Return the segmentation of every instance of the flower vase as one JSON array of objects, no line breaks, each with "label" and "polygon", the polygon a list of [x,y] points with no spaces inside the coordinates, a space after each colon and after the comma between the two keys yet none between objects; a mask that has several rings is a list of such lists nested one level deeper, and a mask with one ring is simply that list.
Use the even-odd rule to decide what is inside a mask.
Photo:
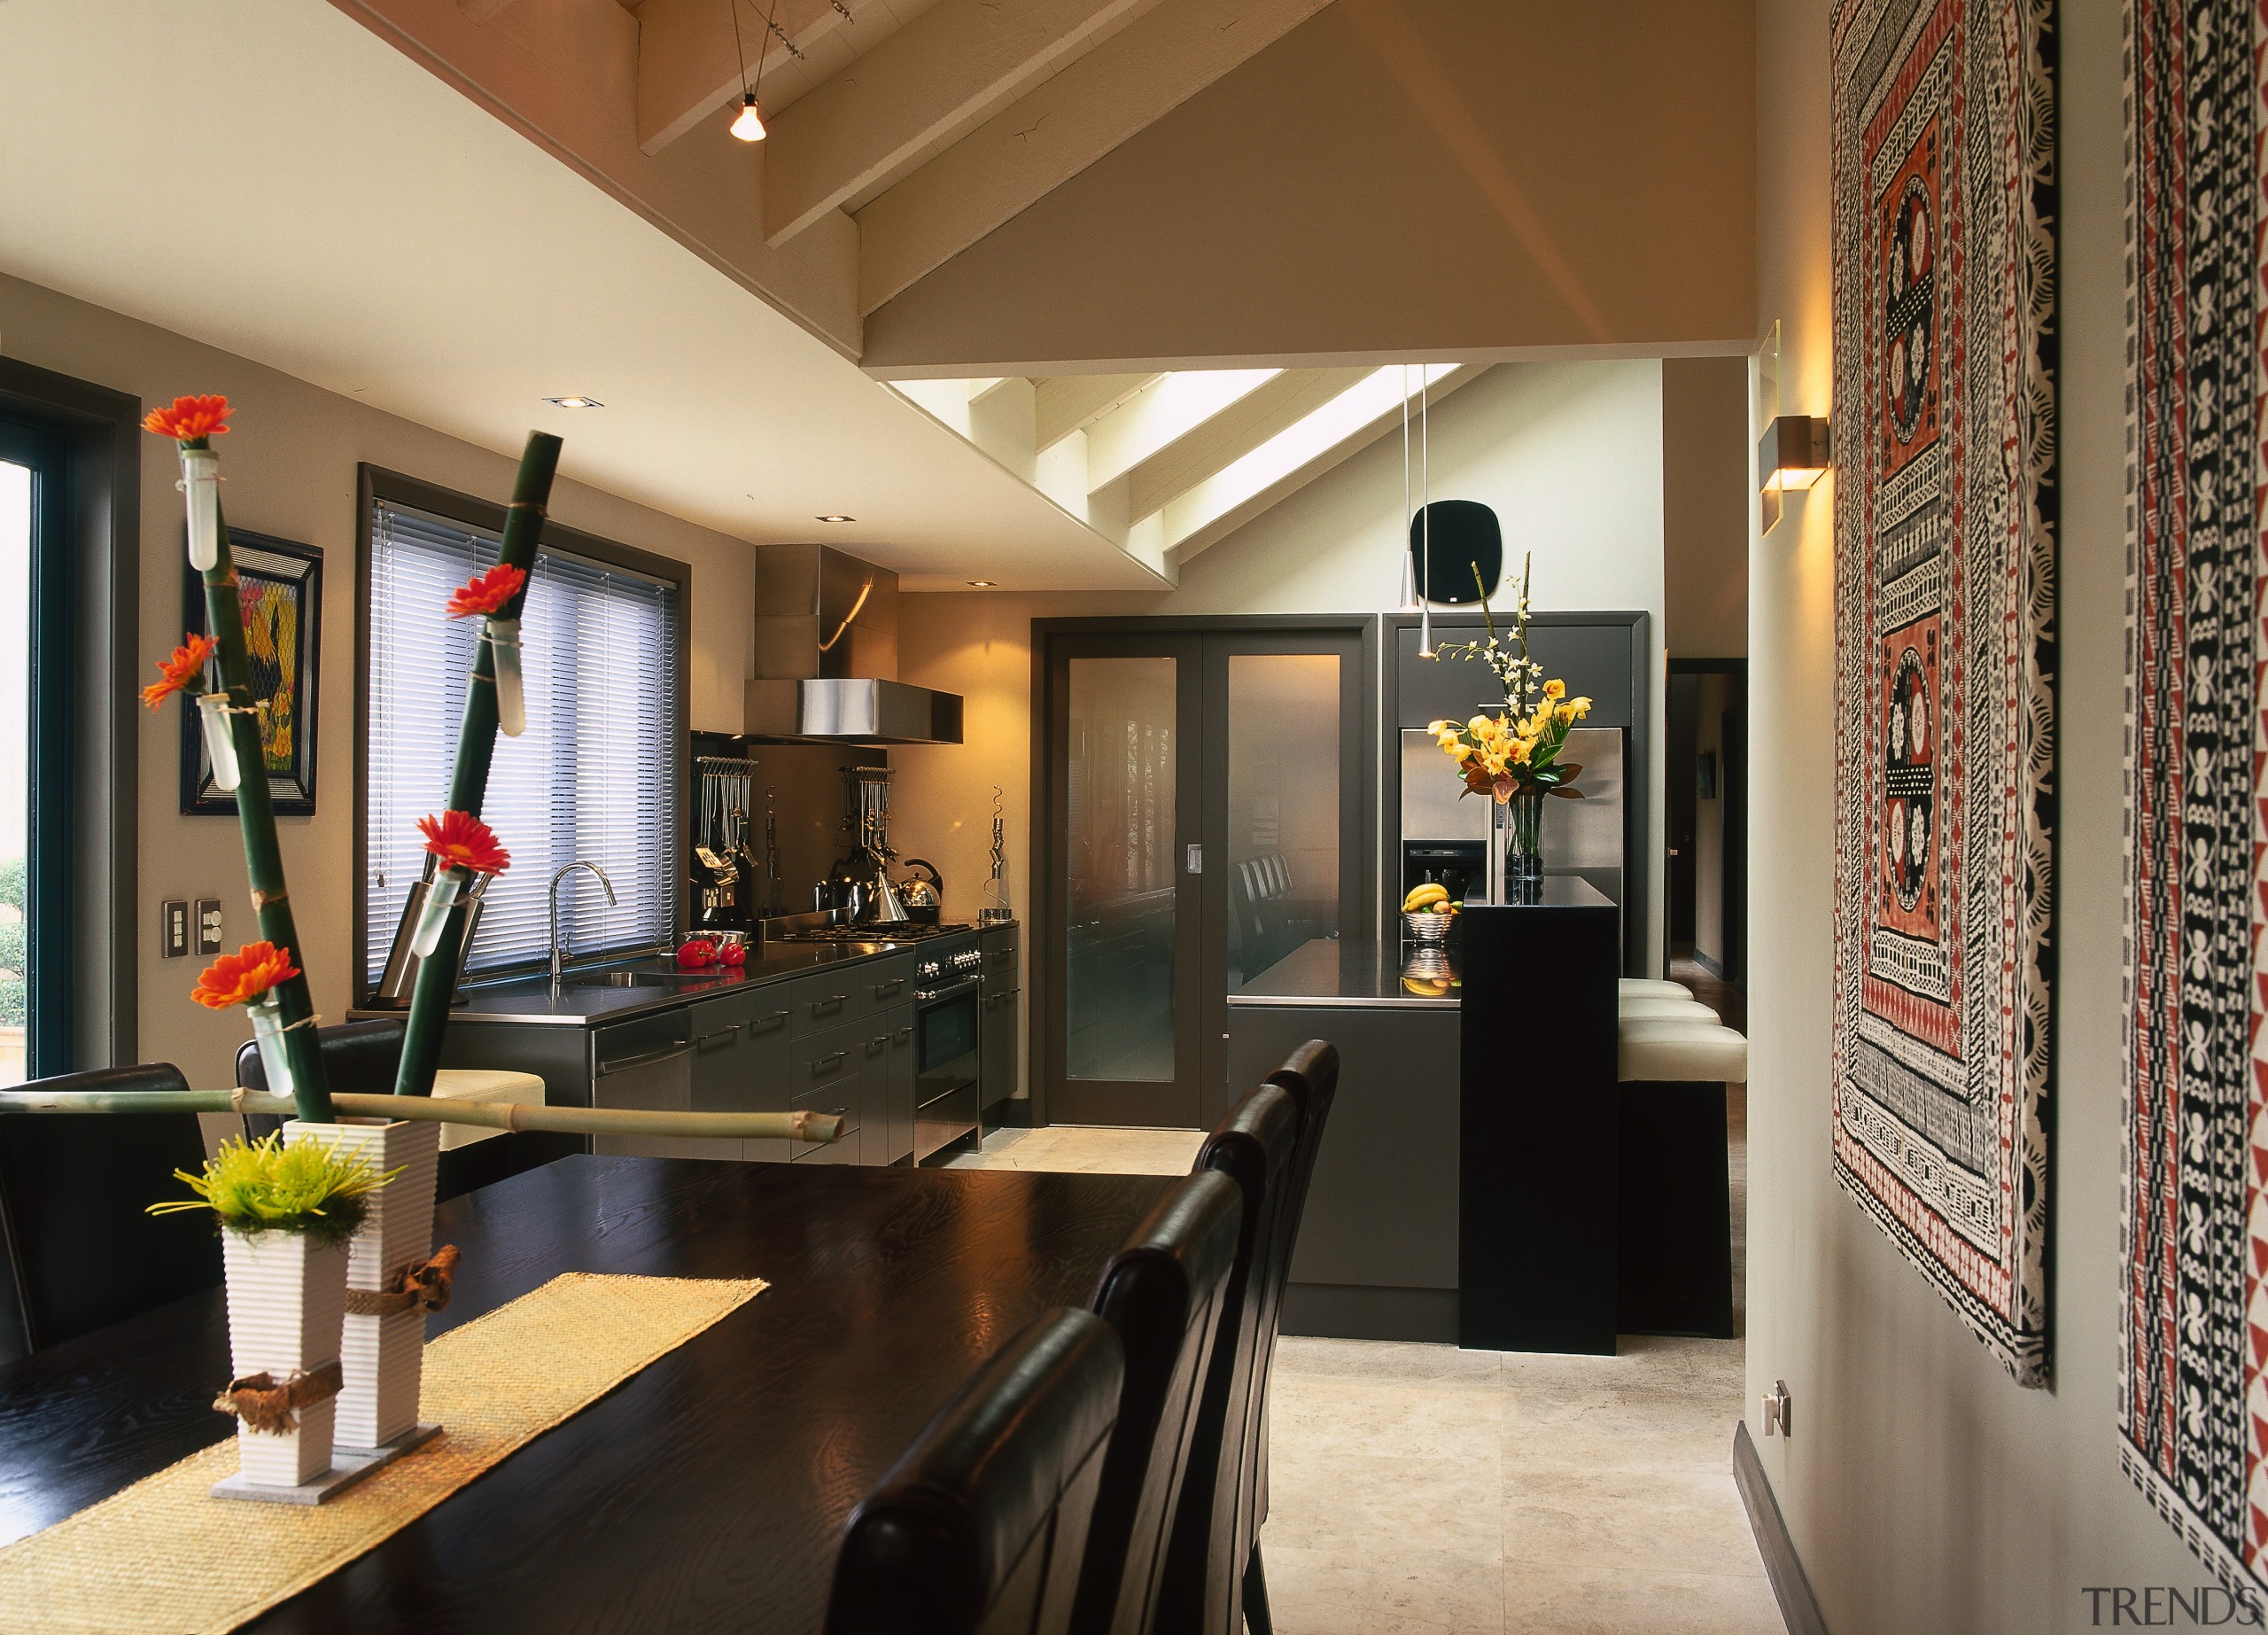
[{"label": "flower vase", "polygon": [[349,1254],[346,1242],[321,1242],[307,1233],[275,1230],[243,1233],[229,1227],[221,1234],[233,1380],[223,1400],[246,1401],[250,1394],[284,1394],[282,1399],[238,1413],[239,1477],[223,1487],[278,1490],[306,1489],[333,1469],[337,1393]]},{"label": "flower vase", "polygon": [[419,1424],[426,1306],[410,1298],[408,1273],[426,1263],[432,1252],[433,1217],[441,1125],[431,1121],[367,1119],[323,1124],[288,1123],[287,1137],[307,1133],[346,1156],[358,1157],[378,1175],[399,1171],[392,1181],[369,1193],[366,1218],[349,1241],[342,1344],[343,1388],[338,1402],[337,1441],[339,1450],[360,1455],[397,1453],[431,1436],[437,1428]]},{"label": "flower vase", "polygon": [[1541,844],[1542,807],[1545,796],[1542,790],[1523,790],[1494,806],[1494,848],[1499,858],[1503,889],[1496,900],[1508,904],[1534,904],[1541,900],[1543,871]]}]

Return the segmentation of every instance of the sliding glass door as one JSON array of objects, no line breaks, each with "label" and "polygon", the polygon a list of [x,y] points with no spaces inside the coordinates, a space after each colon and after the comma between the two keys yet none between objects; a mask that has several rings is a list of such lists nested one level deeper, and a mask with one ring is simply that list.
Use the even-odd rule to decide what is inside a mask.
[{"label": "sliding glass door", "polygon": [[0,417],[0,1087],[66,1069],[70,1039],[67,892],[72,666],[69,584],[60,543],[66,463],[60,438],[43,428]]},{"label": "sliding glass door", "polygon": [[1045,632],[1042,836],[1036,977],[1045,1115],[1050,1122],[1192,1128],[1208,1126],[1226,1107],[1226,995],[1308,940],[1340,935],[1342,908],[1361,905],[1361,632],[1259,629]]}]

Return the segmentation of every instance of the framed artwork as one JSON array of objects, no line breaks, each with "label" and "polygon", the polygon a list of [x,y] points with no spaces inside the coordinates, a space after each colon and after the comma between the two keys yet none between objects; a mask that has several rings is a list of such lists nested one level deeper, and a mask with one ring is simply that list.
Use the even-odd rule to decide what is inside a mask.
[{"label": "framed artwork", "polygon": [[2047,1381],[2047,1237],[2054,956],[2056,471],[2055,230],[2053,0],[1838,0],[1830,34],[1836,587],[1836,853],[1831,1134],[1833,1173],[1858,1205],[2022,1385]]},{"label": "framed artwork", "polygon": [[2268,553],[2260,495],[2268,492],[2268,396],[2264,396],[2264,139],[2268,75],[2249,0],[2130,0],[2125,8],[2126,596],[2124,728],[2124,1050],[2119,1452],[2129,1476],[2242,1605],[2268,1600]]},{"label": "framed artwork", "polygon": [[[251,663],[253,696],[266,703],[260,721],[265,767],[276,813],[283,816],[315,814],[322,552],[318,549],[230,527],[229,534]],[[236,815],[236,797],[215,788],[196,710],[182,710],[181,811],[185,814]],[[203,580],[194,570],[187,571],[184,629],[206,635]]]}]

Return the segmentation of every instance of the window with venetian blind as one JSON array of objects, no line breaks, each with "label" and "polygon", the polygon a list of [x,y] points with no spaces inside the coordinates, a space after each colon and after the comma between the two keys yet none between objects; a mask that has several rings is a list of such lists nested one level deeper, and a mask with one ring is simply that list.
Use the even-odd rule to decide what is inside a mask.
[{"label": "window with venetian blind", "polygon": [[[613,907],[587,872],[571,876],[560,887],[560,923],[578,958],[673,943],[676,926],[675,829],[682,775],[682,600],[680,583],[546,544],[537,561],[522,619],[528,727],[519,738],[498,738],[483,814],[512,857],[511,868],[490,887],[468,968],[478,973],[539,964],[548,955],[548,890],[555,871],[579,859],[605,869],[618,900]],[[366,990],[381,974],[410,889],[426,861],[416,821],[444,808],[479,621],[443,616],[451,591],[499,559],[497,532],[375,494],[369,510],[364,829],[362,982]]]}]

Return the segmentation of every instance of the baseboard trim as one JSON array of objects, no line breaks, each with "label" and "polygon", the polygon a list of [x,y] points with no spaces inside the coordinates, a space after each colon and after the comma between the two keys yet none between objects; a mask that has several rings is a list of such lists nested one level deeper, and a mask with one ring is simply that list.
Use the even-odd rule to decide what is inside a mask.
[{"label": "baseboard trim", "polygon": [[1825,1623],[1744,1421],[1737,1425],[1733,1445],[1734,1475],[1789,1635],[1827,1635]]},{"label": "baseboard trim", "polygon": [[1697,947],[1692,950],[1689,957],[1712,977],[1719,980],[1726,980],[1726,974],[1721,963]]}]

